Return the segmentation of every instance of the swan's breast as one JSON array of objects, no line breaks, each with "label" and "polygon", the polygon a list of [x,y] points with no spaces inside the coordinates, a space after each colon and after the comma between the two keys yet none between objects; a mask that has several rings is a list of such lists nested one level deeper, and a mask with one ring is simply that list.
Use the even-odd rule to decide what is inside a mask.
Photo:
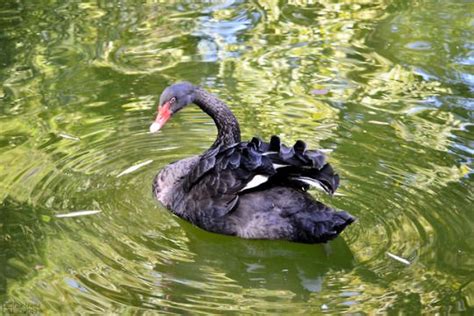
[{"label": "swan's breast", "polygon": [[182,186],[182,181],[189,173],[192,168],[199,160],[199,156],[195,156],[177,161],[170,164],[163,168],[154,178],[152,187],[154,196],[167,208],[171,208],[172,204],[181,196]]}]

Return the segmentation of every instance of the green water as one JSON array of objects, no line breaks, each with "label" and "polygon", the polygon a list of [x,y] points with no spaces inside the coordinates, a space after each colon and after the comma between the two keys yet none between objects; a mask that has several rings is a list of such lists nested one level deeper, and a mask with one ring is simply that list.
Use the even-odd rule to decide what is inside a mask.
[{"label": "green water", "polygon": [[[145,4],[128,1],[102,1],[79,4],[73,1],[19,1],[2,1],[0,5],[0,314],[35,313],[185,313],[368,313],[474,313],[474,191],[473,181],[474,125],[474,5],[468,1],[318,1],[308,5],[303,1],[220,2],[204,4]],[[211,120],[195,106],[180,112],[157,136],[147,133],[160,92],[169,84],[185,79],[201,85],[227,102],[240,121],[244,139],[279,135],[287,144],[303,138],[311,147],[330,149],[329,159],[342,178],[339,194],[332,198],[313,192],[324,203],[345,210],[358,217],[358,221],[346,229],[340,237],[326,245],[304,245],[278,241],[249,241],[204,232],[170,214],[151,197],[151,180],[161,167],[175,160],[202,152],[213,142],[216,130]],[[83,210],[101,210],[98,214],[59,219],[56,215]],[[392,258],[389,253],[408,260],[409,265]]]}]

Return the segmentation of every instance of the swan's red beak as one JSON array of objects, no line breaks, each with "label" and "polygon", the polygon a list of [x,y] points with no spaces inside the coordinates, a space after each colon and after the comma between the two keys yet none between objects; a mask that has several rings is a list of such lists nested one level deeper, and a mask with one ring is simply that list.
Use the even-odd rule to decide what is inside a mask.
[{"label": "swan's red beak", "polygon": [[172,113],[170,109],[171,103],[166,101],[163,105],[158,108],[158,113],[156,118],[155,121],[151,124],[149,129],[150,133],[155,133],[159,131],[165,124],[170,118]]}]

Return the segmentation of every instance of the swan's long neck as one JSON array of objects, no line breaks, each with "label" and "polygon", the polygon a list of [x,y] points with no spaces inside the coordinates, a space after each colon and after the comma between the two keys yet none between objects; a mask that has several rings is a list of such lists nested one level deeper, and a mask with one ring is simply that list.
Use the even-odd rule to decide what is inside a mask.
[{"label": "swan's long neck", "polygon": [[200,107],[204,112],[211,116],[215,123],[218,131],[217,139],[211,147],[214,148],[221,145],[228,146],[241,141],[240,132],[240,128],[237,119],[229,109],[226,104],[210,93],[198,87],[195,91],[195,96],[194,103]]}]

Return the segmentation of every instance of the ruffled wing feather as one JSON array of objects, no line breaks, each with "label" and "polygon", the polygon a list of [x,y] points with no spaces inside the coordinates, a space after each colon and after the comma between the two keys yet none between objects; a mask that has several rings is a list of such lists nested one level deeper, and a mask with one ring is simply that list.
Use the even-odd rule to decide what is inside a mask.
[{"label": "ruffled wing feather", "polygon": [[334,172],[330,165],[325,162],[325,156],[321,151],[313,150],[307,150],[305,142],[297,141],[292,148],[283,145],[278,137],[273,136],[269,143],[263,142],[259,139],[255,138],[248,142],[242,142],[226,148],[216,147],[204,154],[198,163],[184,180],[185,197],[174,208],[189,208],[199,210],[191,220],[197,221],[221,217],[227,214],[237,205],[239,196],[249,190],[257,190],[261,187],[271,185],[279,185],[306,188],[310,185],[318,184],[327,192],[331,194],[336,190],[339,183],[339,178]]}]

